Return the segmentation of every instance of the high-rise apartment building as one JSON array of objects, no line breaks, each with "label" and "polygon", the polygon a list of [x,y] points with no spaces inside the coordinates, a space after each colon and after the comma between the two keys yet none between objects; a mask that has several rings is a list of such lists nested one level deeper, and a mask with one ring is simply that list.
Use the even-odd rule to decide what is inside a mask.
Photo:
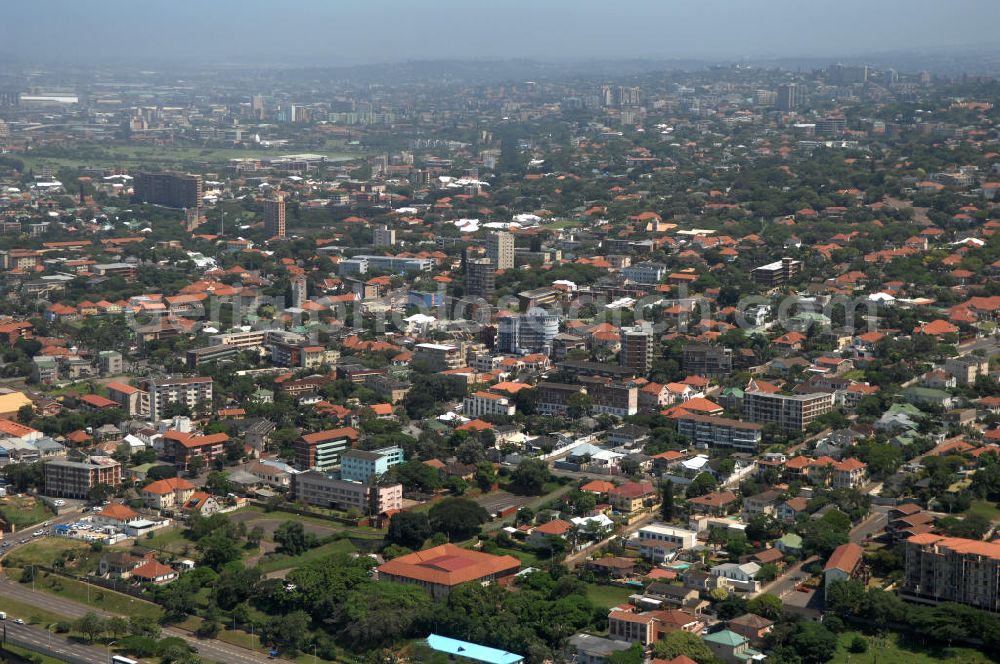
[{"label": "high-rise apartment building", "polygon": [[195,208],[200,206],[203,195],[203,178],[199,175],[178,173],[168,171],[156,173],[138,173],[135,177],[133,183],[133,201],[139,203],[146,203],[176,208]]},{"label": "high-rise apartment building", "polygon": [[102,458],[100,463],[90,461],[77,462],[65,460],[56,460],[47,462],[43,465],[44,495],[57,498],[88,499],[93,488],[99,485],[119,486],[122,481],[122,471],[121,464],[108,458]]},{"label": "high-rise apartment building", "polygon": [[377,247],[380,246],[393,246],[396,242],[396,231],[383,224],[375,227],[373,230],[373,235],[372,244]]},{"label": "high-rise apartment building", "polygon": [[515,248],[514,236],[510,233],[503,231],[498,231],[488,236],[486,246],[487,255],[493,262],[497,269],[502,270],[512,269],[514,266]]},{"label": "high-rise apartment building", "polygon": [[559,334],[559,316],[551,315],[540,309],[534,309],[525,314],[511,314],[497,317],[497,350],[504,353],[549,352],[554,338]]},{"label": "high-rise apartment building", "polygon": [[803,86],[792,83],[778,86],[776,103],[779,110],[786,111],[794,110],[805,103],[805,90]]},{"label": "high-rise apartment building", "polygon": [[207,410],[211,407],[213,396],[213,379],[209,377],[175,378],[151,379],[144,381],[144,390],[149,393],[149,401],[150,419],[157,420],[164,418],[167,408],[172,404],[179,404],[187,407],[190,411]]},{"label": "high-rise apartment building", "polygon": [[466,295],[486,299],[491,299],[495,291],[495,279],[496,265],[491,258],[475,258],[466,260]]},{"label": "high-rise apartment building", "polygon": [[1000,543],[943,536],[931,533],[912,535],[906,540],[904,576],[900,592],[902,596],[925,602],[955,602],[994,612],[1000,610]]},{"label": "high-rise apartment building", "polygon": [[751,276],[756,283],[771,287],[775,287],[780,286],[792,280],[801,272],[802,266],[802,262],[788,257],[785,257],[780,260],[752,269]]},{"label": "high-rise apartment building", "polygon": [[301,308],[303,304],[307,301],[307,281],[305,275],[296,275],[291,281],[291,306],[297,308]]},{"label": "high-rise apartment building", "polygon": [[820,416],[829,412],[834,408],[835,393],[818,393],[799,395],[787,395],[747,390],[743,396],[743,416],[745,420],[764,424],[773,423],[785,430],[798,432],[805,431],[809,424]]},{"label": "high-rise apartment building", "polygon": [[622,331],[620,357],[620,365],[632,369],[637,375],[644,376],[651,370],[653,357],[653,337],[652,333],[639,327]]},{"label": "high-rise apartment building", "polygon": [[301,470],[311,470],[328,471],[339,465],[342,453],[349,449],[358,441],[359,435],[357,431],[349,426],[337,429],[325,430],[313,433],[305,434],[295,443],[294,447],[296,467]]},{"label": "high-rise apartment building", "polygon": [[283,239],[286,235],[285,203],[283,194],[279,193],[273,198],[265,199],[263,203],[264,207],[264,225],[265,235],[268,239],[276,237]]}]

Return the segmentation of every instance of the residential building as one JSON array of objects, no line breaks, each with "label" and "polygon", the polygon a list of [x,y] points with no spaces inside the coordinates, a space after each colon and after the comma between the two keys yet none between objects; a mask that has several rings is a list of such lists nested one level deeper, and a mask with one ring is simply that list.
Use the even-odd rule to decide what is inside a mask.
[{"label": "residential building", "polygon": [[340,462],[340,455],[358,441],[359,435],[357,431],[349,426],[302,435],[295,445],[295,466],[301,470],[311,470],[326,471],[335,468]]},{"label": "residential building", "polygon": [[489,258],[471,258],[466,261],[466,280],[465,295],[469,297],[477,297],[489,300],[493,297],[495,290],[495,282],[496,264]]},{"label": "residential building", "polygon": [[801,84],[791,83],[778,85],[776,96],[776,105],[779,111],[792,111],[803,105],[806,99],[805,90]]},{"label": "residential building", "polygon": [[973,355],[965,355],[946,359],[944,367],[945,371],[955,377],[959,386],[969,386],[973,385],[978,377],[983,376],[984,377],[989,375],[989,359],[986,357],[981,357]]},{"label": "residential building", "polygon": [[710,573],[717,578],[719,584],[736,590],[747,592],[757,592],[760,588],[760,582],[755,577],[761,566],[754,562],[740,563],[724,563],[711,568]]},{"label": "residential building", "polygon": [[186,407],[192,412],[205,411],[211,407],[213,396],[213,379],[209,377],[168,377],[160,379],[149,379],[144,382],[144,389],[149,395],[149,417],[153,420],[165,419],[169,405],[176,404]]},{"label": "residential building", "polygon": [[620,365],[630,369],[640,376],[645,376],[651,370],[654,353],[654,341],[652,332],[639,327],[623,330],[621,334],[621,347],[619,359]]},{"label": "residential building", "polygon": [[182,505],[191,497],[195,490],[195,486],[186,479],[176,477],[156,481],[142,488],[139,493],[145,505],[158,510],[169,509]]},{"label": "residential building", "polygon": [[612,609],[608,617],[608,628],[609,638],[622,641],[637,642],[646,647],[654,644],[669,632],[681,630],[697,634],[704,628],[704,622],[692,613],[677,609],[636,613],[630,610]]},{"label": "residential building", "polygon": [[497,335],[496,350],[502,353],[517,354],[522,355],[528,353],[541,352],[547,355],[551,352],[554,338],[559,334],[559,326],[560,318],[556,315],[550,315],[540,308],[536,308],[525,314],[513,314],[501,315],[497,317]]},{"label": "residential building", "polygon": [[123,359],[121,353],[111,350],[107,350],[98,352],[99,371],[104,376],[121,374],[123,371]]},{"label": "residential building", "polygon": [[750,662],[761,662],[765,661],[765,655],[750,647],[750,641],[745,637],[729,629],[704,635],[703,640],[715,657],[727,664],[746,664]]},{"label": "residential building", "polygon": [[308,301],[307,288],[307,280],[305,276],[300,274],[293,277],[290,282],[291,298],[291,306],[295,308],[302,308],[303,304]]},{"label": "residential building", "polygon": [[488,257],[493,263],[498,270],[502,270],[513,269],[515,264],[514,260],[515,254],[514,246],[515,244],[514,237],[511,233],[504,231],[498,231],[487,236],[486,247],[486,252]]},{"label": "residential building", "polygon": [[541,415],[566,415],[574,395],[586,395],[586,389],[581,385],[575,385],[547,382],[540,382],[536,388],[537,398],[536,408]]},{"label": "residential building", "polygon": [[705,416],[684,412],[676,418],[677,429],[679,433],[689,439],[694,446],[700,448],[712,448],[731,449],[739,452],[756,453],[762,438],[763,425],[715,416]]},{"label": "residential building", "polygon": [[477,418],[485,415],[514,416],[516,408],[507,397],[489,392],[478,391],[464,398],[463,405],[463,415],[470,418]]},{"label": "residential building", "polygon": [[480,584],[495,583],[507,585],[521,565],[518,559],[508,555],[500,556],[462,548],[449,543],[394,558],[377,567],[378,579],[392,582],[414,584],[424,589],[435,599],[445,598],[452,588],[463,583],[473,582]]},{"label": "residential building", "polygon": [[367,515],[377,515],[398,511],[402,506],[402,484],[377,485],[344,479],[336,475],[313,470],[292,475],[292,490],[296,499],[311,505],[342,510],[356,509]]},{"label": "residential building", "polygon": [[396,244],[396,233],[395,229],[390,229],[384,224],[375,227],[372,232],[372,242],[373,246],[377,247],[392,246]]},{"label": "residential building", "polygon": [[651,482],[644,480],[639,482],[633,481],[627,482],[608,491],[609,502],[615,510],[627,514],[631,514],[639,511],[655,502],[657,498],[657,493]]},{"label": "residential building", "polygon": [[955,602],[994,612],[1000,611],[1000,543],[942,536],[931,533],[913,535],[906,540],[904,576],[900,590],[900,596],[926,602]]},{"label": "residential building", "polygon": [[661,263],[647,261],[633,264],[622,269],[620,274],[627,280],[638,284],[647,285],[654,285],[660,283],[667,273],[667,266]]},{"label": "residential building", "polygon": [[836,396],[834,393],[817,393],[798,395],[789,395],[753,390],[749,390],[744,393],[743,402],[743,416],[747,421],[765,424],[774,423],[786,431],[803,432],[813,420],[833,410]]},{"label": "residential building", "polygon": [[397,446],[393,446],[369,451],[363,450],[348,449],[341,456],[341,479],[366,483],[371,482],[373,478],[381,477],[393,466],[403,463],[404,459],[403,449]]},{"label": "residential building", "polygon": [[831,584],[835,582],[855,578],[863,573],[863,548],[856,543],[850,542],[838,546],[831,555],[824,568],[824,592],[828,591]]},{"label": "residential building", "polygon": [[88,461],[77,462],[65,460],[48,461],[43,464],[44,495],[57,498],[88,499],[92,489],[98,485],[119,486],[122,481],[122,473],[121,464],[106,457],[95,457]]},{"label": "residential building", "polygon": [[104,386],[108,391],[108,398],[115,402],[130,417],[149,417],[149,393],[136,387],[123,383],[113,382]]},{"label": "residential building", "polygon": [[264,232],[266,238],[284,238],[286,235],[286,219],[284,195],[279,191],[273,198],[268,198],[263,200],[264,220]]},{"label": "residential building", "polygon": [[617,641],[581,632],[569,637],[566,648],[566,661],[571,661],[577,664],[607,664],[611,656],[617,653],[630,648],[631,644],[625,641]]},{"label": "residential building", "polygon": [[682,369],[689,374],[714,378],[726,377],[732,373],[733,361],[732,350],[727,348],[701,344],[697,345],[690,344],[684,346],[682,350]]},{"label": "residential building", "polygon": [[641,546],[643,542],[664,542],[675,545],[680,550],[693,548],[697,543],[697,532],[661,523],[654,523],[645,526],[637,531],[637,538]]},{"label": "residential building", "polygon": [[638,385],[632,381],[622,382],[617,382],[610,379],[596,376],[583,376],[578,380],[585,385],[587,393],[591,399],[591,413],[595,415],[603,413],[623,417],[634,415],[638,412]]},{"label": "residential building", "polygon": [[413,356],[413,362],[423,362],[429,370],[436,373],[459,368],[465,366],[465,357],[461,347],[452,345],[427,343],[423,343],[415,345]]},{"label": "residential building", "polygon": [[753,269],[751,275],[753,281],[759,284],[773,288],[781,286],[791,281],[800,273],[803,262],[786,257],[779,260]]},{"label": "residential building", "polygon": [[141,172],[135,175],[133,183],[133,202],[146,203],[175,208],[197,208],[201,205],[203,194],[203,178],[199,175],[187,174],[166,171],[155,173],[149,173]]}]

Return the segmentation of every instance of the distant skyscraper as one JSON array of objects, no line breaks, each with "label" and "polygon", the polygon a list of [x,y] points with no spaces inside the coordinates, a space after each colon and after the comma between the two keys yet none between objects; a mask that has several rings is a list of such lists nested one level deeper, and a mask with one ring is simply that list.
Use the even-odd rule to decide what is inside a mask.
[{"label": "distant skyscraper", "polygon": [[299,308],[307,301],[307,281],[305,275],[296,275],[291,282],[292,307]]},{"label": "distant skyscraper", "polygon": [[630,369],[640,376],[645,376],[651,369],[653,357],[653,337],[652,333],[641,328],[623,330],[621,340],[620,365]]},{"label": "distant skyscraper", "polygon": [[805,102],[805,89],[800,85],[794,84],[785,84],[778,86],[776,103],[779,110],[787,111],[796,109]]},{"label": "distant skyscraper", "polygon": [[385,224],[377,226],[373,229],[373,246],[393,246],[396,242],[396,230],[387,228]]},{"label": "distant skyscraper", "polygon": [[474,258],[466,260],[466,295],[488,299],[492,297],[495,290],[495,275],[496,267],[491,258]]},{"label": "distant skyscraper", "polygon": [[488,236],[486,246],[487,255],[493,262],[497,269],[501,270],[512,269],[514,266],[514,238],[512,234],[504,231],[498,231]]},{"label": "distant skyscraper", "polygon": [[133,185],[134,189],[132,200],[138,203],[147,203],[176,208],[196,208],[200,206],[203,193],[203,178],[199,175],[185,174],[166,171],[157,173],[138,173],[135,177]]},{"label": "distant skyscraper", "polygon": [[264,221],[265,235],[267,239],[275,237],[283,238],[286,236],[285,203],[283,196],[279,191],[275,198],[269,198],[264,200]]}]

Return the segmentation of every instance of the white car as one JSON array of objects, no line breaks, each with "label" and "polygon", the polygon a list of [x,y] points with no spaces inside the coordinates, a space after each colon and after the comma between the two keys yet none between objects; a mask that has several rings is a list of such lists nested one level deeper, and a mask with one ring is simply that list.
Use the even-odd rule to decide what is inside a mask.
[{"label": "white car", "polygon": [[44,535],[44,531],[42,530],[37,530],[33,532],[32,536],[35,537],[39,537]]},{"label": "white car", "polygon": [[24,620],[20,618],[17,618],[13,621],[18,625],[23,625],[25,624]]},{"label": "white car", "polygon": [[58,499],[54,501],[53,500],[53,504],[58,507],[65,506],[66,502],[62,499]]}]

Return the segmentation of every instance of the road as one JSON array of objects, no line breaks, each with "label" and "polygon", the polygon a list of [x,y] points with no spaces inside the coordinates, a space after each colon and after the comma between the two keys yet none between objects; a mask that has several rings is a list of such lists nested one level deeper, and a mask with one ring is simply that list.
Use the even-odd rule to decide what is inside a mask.
[{"label": "road", "polygon": [[99,646],[89,646],[71,641],[59,635],[55,635],[48,631],[34,626],[26,625],[18,625],[11,621],[5,621],[3,625],[3,637],[6,642],[74,664],[107,664],[109,658],[106,649]]},{"label": "road", "polygon": [[[71,619],[76,619],[91,611],[104,616],[116,615],[75,601],[41,591],[35,591],[29,586],[9,580],[0,568],[0,594]],[[270,662],[285,662],[289,660],[271,659],[265,654],[216,640],[200,640],[189,632],[173,627],[165,627],[162,631],[162,635],[180,637],[198,649],[199,656],[206,660],[228,664],[264,664]],[[14,535],[9,540],[15,543],[3,552],[3,557],[15,550],[23,542],[37,541],[26,531]],[[72,522],[78,518],[79,514],[67,514],[52,520],[52,524]],[[107,658],[105,653],[104,658],[96,661],[105,662]]]},{"label": "road", "polygon": [[[107,617],[115,614],[95,609],[83,604],[41,591],[33,591],[30,586],[3,579],[0,583],[0,591],[4,596],[28,603],[41,609],[72,619],[76,619],[91,611]],[[228,664],[262,664],[266,662],[283,661],[288,660],[271,660],[264,654],[216,640],[200,640],[188,632],[174,627],[164,627],[161,636],[179,637],[198,649],[199,656],[206,660]]]}]

